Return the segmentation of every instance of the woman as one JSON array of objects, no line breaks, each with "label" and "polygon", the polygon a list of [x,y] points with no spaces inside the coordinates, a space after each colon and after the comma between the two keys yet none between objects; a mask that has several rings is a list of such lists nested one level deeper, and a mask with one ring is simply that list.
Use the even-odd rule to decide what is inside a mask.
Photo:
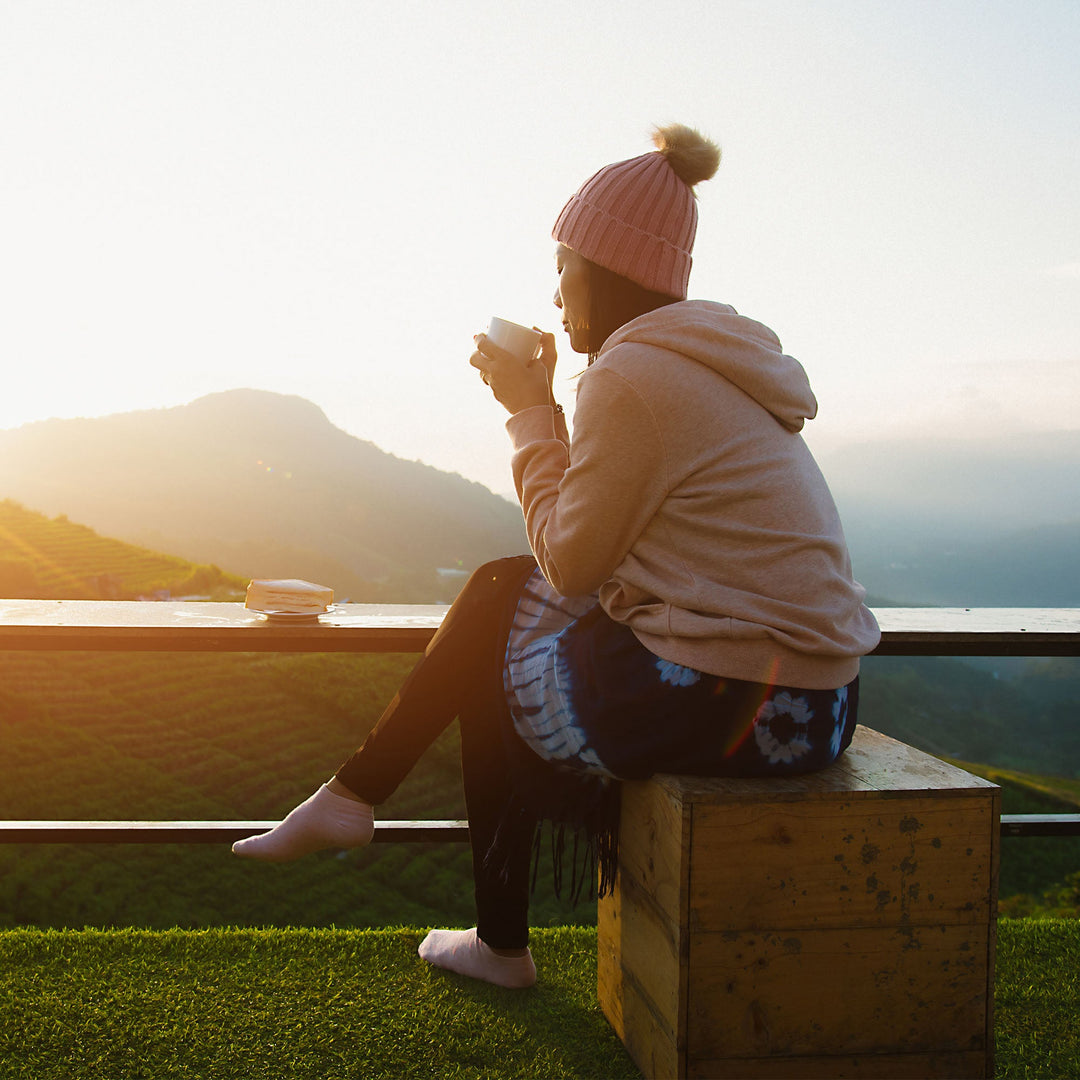
[{"label": "woman", "polygon": [[854,580],[834,501],[798,432],[817,407],[802,367],[783,353],[774,333],[722,304],[685,300],[698,212],[692,187],[715,174],[720,150],[696,132],[678,125],[655,132],[656,151],[602,168],[570,199],[555,222],[557,305],[573,350],[590,358],[578,382],[573,440],[551,391],[556,355],[553,335],[544,334],[540,359],[524,365],[480,336],[470,361],[509,413],[513,472],[534,556],[489,563],[473,575],[422,658],[363,746],[332,780],[270,832],[234,845],[240,855],[281,861],[323,848],[359,846],[372,838],[373,806],[385,800],[440,731],[459,716],[478,920],[473,931],[431,931],[419,951],[428,962],[504,986],[523,988],[536,980],[528,943],[528,880],[534,833],[541,820],[582,828],[601,865],[601,894],[612,878],[619,780],[672,771],[708,775],[787,775],[826,767],[849,745],[856,720],[859,658],[877,645],[878,629]]}]

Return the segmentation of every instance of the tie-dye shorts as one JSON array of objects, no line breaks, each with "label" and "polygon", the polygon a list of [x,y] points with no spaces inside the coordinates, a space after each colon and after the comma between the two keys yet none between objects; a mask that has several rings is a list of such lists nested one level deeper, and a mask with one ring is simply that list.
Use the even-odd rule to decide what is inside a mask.
[{"label": "tie-dye shorts", "polygon": [[594,597],[566,598],[554,592],[537,569],[521,594],[508,640],[503,682],[517,735],[541,758],[572,769],[623,779],[637,779],[664,772],[711,776],[769,776],[812,772],[830,765],[850,743],[856,722],[858,680],[836,690],[809,690],[722,678],[663,660],[646,649],[627,626],[609,619]]}]

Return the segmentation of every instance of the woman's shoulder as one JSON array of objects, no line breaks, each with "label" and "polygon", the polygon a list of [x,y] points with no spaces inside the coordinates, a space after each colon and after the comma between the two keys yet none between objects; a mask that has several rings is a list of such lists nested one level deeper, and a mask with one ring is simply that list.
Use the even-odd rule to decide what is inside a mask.
[{"label": "woman's shoulder", "polygon": [[639,409],[654,415],[666,415],[672,411],[685,412],[689,401],[697,401],[702,408],[716,409],[718,396],[733,392],[733,387],[716,378],[716,373],[678,348],[658,341],[626,339],[601,353],[593,364],[582,373],[578,385],[578,400],[605,412]]},{"label": "woman's shoulder", "polygon": [[741,314],[731,305],[705,300],[689,300],[676,302],[654,310],[628,322],[611,335],[600,351],[600,356],[631,343],[644,344],[681,352],[713,348],[735,339],[769,351],[782,352],[780,340],[773,330],[764,324]]},{"label": "woman's shoulder", "polygon": [[601,350],[601,354],[628,341],[648,341],[666,338],[671,335],[678,336],[691,327],[718,326],[728,321],[743,319],[733,306],[717,302],[702,300],[683,300],[674,302],[652,310],[629,321],[612,333]]},{"label": "woman's shoulder", "polygon": [[729,305],[703,300],[676,301],[647,313],[626,323],[609,337],[589,371],[610,371],[635,380],[643,379],[649,382],[671,376],[672,368],[688,363],[691,369],[701,363],[704,356],[718,350],[724,337],[730,337],[740,323],[748,323]]},{"label": "woman's shoulder", "polygon": [[775,416],[790,431],[800,431],[805,420],[816,415],[817,403],[801,363],[784,353],[777,335],[765,325],[736,313],[730,306],[703,301],[691,301],[672,304],[626,324],[607,341],[593,367],[615,373],[632,384],[649,400],[669,395],[700,400],[712,408],[721,407],[733,395],[744,394]]}]

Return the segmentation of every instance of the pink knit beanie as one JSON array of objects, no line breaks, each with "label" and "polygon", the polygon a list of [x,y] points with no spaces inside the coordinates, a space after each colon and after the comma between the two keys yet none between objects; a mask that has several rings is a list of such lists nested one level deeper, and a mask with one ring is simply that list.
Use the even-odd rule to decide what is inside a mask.
[{"label": "pink knit beanie", "polygon": [[679,124],[656,129],[652,138],[658,150],[605,167],[593,175],[566,204],[556,222],[552,234],[555,240],[586,258],[653,291],[681,299],[686,299],[698,214],[693,185],[714,176],[720,161],[720,148],[694,130]]}]

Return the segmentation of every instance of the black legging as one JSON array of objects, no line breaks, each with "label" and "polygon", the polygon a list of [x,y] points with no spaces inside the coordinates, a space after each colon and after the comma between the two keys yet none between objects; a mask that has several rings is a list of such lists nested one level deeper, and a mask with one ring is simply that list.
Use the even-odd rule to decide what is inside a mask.
[{"label": "black legging", "polygon": [[508,627],[518,593],[536,565],[530,556],[496,560],[477,569],[456,599],[424,653],[359,750],[340,768],[336,779],[372,806],[386,801],[426,750],[457,716],[461,734],[462,768],[474,873],[478,936],[494,948],[523,948],[528,942],[529,871],[533,825],[525,820],[507,840],[507,863],[496,871],[483,864],[512,793],[509,760],[505,745],[502,669]]}]

